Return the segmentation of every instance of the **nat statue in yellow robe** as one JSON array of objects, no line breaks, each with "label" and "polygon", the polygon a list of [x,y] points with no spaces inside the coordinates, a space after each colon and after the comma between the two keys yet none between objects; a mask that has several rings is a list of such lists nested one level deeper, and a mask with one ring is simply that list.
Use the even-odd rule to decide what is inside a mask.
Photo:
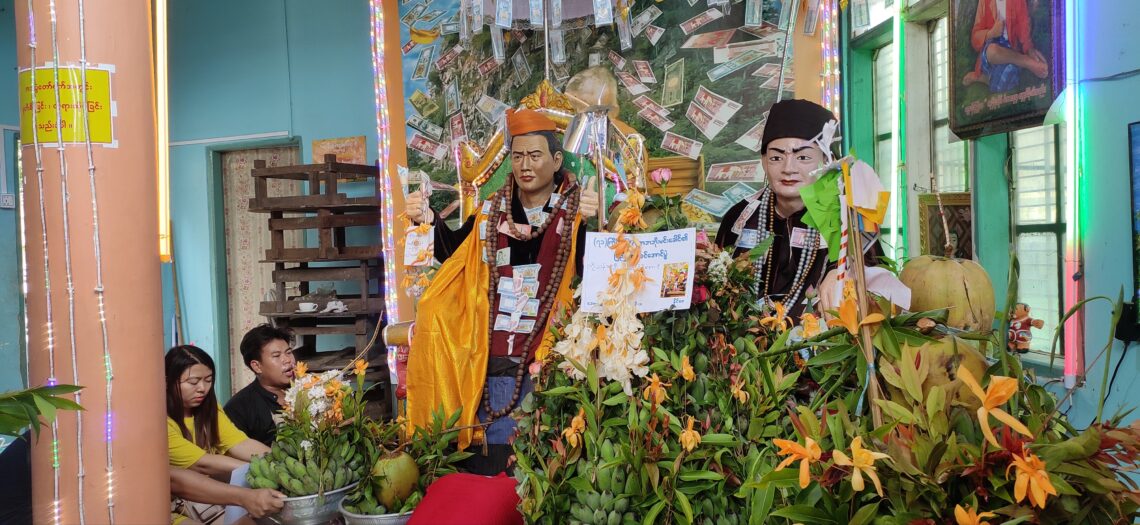
[{"label": "nat statue in yellow robe", "polygon": [[596,214],[598,199],[596,191],[583,190],[571,174],[563,170],[563,155],[554,122],[535,110],[507,111],[512,176],[484,205],[455,232],[436,220],[422,193],[409,194],[405,213],[415,223],[435,223],[434,244],[436,258],[444,262],[420,300],[408,364],[407,417],[410,425],[427,426],[435,409],[449,414],[463,407],[458,426],[483,425],[479,430],[460,433],[459,448],[466,448],[475,440],[486,444],[485,455],[480,448],[464,467],[473,472],[490,475],[507,469],[515,423],[510,414],[532,388],[528,366],[546,354],[553,343],[546,328],[557,307],[572,303],[571,281],[580,271],[585,229],[579,227],[583,218]]}]

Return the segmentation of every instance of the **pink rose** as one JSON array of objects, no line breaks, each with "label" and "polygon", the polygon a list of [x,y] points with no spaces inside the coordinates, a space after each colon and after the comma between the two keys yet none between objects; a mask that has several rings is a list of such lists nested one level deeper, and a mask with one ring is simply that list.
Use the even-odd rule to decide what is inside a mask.
[{"label": "pink rose", "polygon": [[692,302],[695,304],[701,304],[707,301],[710,297],[710,293],[705,285],[698,285],[693,289]]},{"label": "pink rose", "polygon": [[698,248],[702,248],[710,246],[710,242],[706,231],[702,229],[698,231],[696,235],[696,239],[695,243]]},{"label": "pink rose", "polygon": [[650,173],[650,177],[653,182],[660,185],[665,186],[671,179],[671,169],[667,168],[659,168]]},{"label": "pink rose", "polygon": [[531,363],[528,370],[531,376],[538,376],[542,368],[542,362],[536,361]]}]

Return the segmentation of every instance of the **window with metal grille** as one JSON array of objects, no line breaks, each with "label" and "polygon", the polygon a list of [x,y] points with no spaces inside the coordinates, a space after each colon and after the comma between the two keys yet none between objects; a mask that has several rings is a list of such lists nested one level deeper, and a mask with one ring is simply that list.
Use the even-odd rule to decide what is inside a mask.
[{"label": "window with metal grille", "polygon": [[938,192],[960,192],[969,191],[969,180],[967,168],[968,143],[954,139],[949,129],[949,56],[948,23],[945,17],[930,23],[929,46],[931,120],[930,138],[931,142],[931,168],[936,177]]},{"label": "window with metal grille", "polygon": [[1063,136],[1060,126],[1044,126],[1010,133],[1012,153],[1014,184],[1013,192],[1014,204],[1010,219],[1015,222],[1016,252],[1020,266],[1018,282],[1018,301],[1025,303],[1031,308],[1030,317],[1044,320],[1044,328],[1032,330],[1033,338],[1026,358],[1047,363],[1051,343],[1061,315],[1063,300],[1062,262],[1065,225],[1064,218],[1064,177]]}]

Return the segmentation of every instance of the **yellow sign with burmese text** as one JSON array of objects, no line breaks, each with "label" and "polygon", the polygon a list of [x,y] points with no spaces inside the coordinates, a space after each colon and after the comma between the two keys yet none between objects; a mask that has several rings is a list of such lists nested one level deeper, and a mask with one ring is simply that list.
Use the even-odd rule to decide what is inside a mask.
[{"label": "yellow sign with burmese text", "polygon": [[[113,116],[109,70],[88,67],[84,84],[82,70],[78,67],[59,67],[58,72],[58,100],[55,68],[36,68],[33,84],[31,70],[22,70],[19,74],[19,96],[21,111],[21,132],[24,144],[32,144],[33,115],[37,141],[42,144],[67,143],[85,143],[87,139],[87,126],[90,125],[90,141],[94,144],[113,144],[112,120]],[[84,104],[84,91],[86,95],[86,108]]]}]

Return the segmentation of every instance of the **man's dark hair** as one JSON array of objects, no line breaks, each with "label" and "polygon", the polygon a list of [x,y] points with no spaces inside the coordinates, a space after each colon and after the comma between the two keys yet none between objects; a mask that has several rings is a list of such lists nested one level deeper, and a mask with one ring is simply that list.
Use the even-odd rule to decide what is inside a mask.
[{"label": "man's dark hair", "polygon": [[292,346],[294,339],[292,333],[286,330],[274,327],[268,324],[261,324],[248,331],[243,337],[239,347],[242,356],[246,366],[250,367],[251,362],[255,360],[260,360],[263,347],[273,341],[281,339]]},{"label": "man's dark hair", "polygon": [[537,132],[528,133],[518,136],[541,136],[545,138],[548,146],[549,154],[553,157],[557,153],[561,153],[563,157],[562,163],[556,171],[554,175],[554,183],[557,188],[562,182],[564,177],[563,170],[566,159],[566,155],[561,145],[561,142],[552,131],[535,131]]}]

